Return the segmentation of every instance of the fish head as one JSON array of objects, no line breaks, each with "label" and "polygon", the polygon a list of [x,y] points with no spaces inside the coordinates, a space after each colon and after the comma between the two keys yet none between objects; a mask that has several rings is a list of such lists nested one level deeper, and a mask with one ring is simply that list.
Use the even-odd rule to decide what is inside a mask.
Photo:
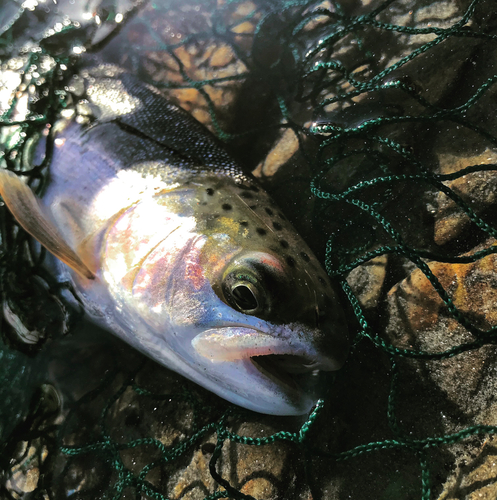
[{"label": "fish head", "polygon": [[[263,413],[279,415],[295,415],[307,413],[315,402],[312,386],[316,383],[318,370],[338,370],[342,365],[349,349],[343,312],[328,277],[311,251],[263,191],[258,197],[260,208],[247,204],[238,185],[228,188],[218,181],[195,197],[193,216],[178,226],[178,230],[150,253],[133,282],[134,299],[143,303],[141,315],[156,334],[152,343],[157,352],[172,351],[182,362],[174,368],[194,381],[235,404]],[[203,205],[204,193],[210,202]]]},{"label": "fish head", "polygon": [[[281,344],[278,348],[260,347],[255,343],[253,356],[279,356],[278,363],[282,365],[288,364],[289,371],[307,371],[319,369],[330,371],[339,369],[343,365],[348,349],[345,323],[341,307],[330,282],[323,270],[319,269],[320,274],[316,275],[305,260],[299,264],[296,259],[265,249],[252,250],[244,248],[241,252],[231,259],[217,280],[213,280],[212,285],[217,296],[239,314],[243,314],[245,321],[250,317],[255,318],[263,325],[260,330],[280,340]],[[305,254],[310,260],[315,257],[307,247]],[[239,352],[244,358],[248,353]],[[261,358],[258,362],[270,362]],[[299,363],[303,366],[298,370]]]}]

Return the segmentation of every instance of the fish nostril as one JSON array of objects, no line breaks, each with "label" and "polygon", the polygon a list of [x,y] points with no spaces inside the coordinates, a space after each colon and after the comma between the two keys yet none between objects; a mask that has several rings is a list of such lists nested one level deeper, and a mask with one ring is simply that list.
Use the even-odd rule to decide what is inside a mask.
[{"label": "fish nostril", "polygon": [[317,306],[314,310],[314,321],[316,325],[316,328],[322,328],[326,323],[329,317],[328,314]]},{"label": "fish nostril", "polygon": [[316,306],[314,311],[315,317],[315,322],[316,328],[320,328],[326,322],[327,316],[326,312],[322,310],[320,310],[318,306]]}]

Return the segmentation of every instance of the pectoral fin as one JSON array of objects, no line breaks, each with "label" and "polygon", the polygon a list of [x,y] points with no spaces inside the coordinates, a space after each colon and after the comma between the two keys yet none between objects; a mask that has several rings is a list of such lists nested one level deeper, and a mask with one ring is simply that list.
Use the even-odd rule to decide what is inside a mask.
[{"label": "pectoral fin", "polygon": [[12,214],[20,225],[44,247],[59,259],[85,278],[94,279],[94,274],[66,242],[58,230],[50,214],[40,202],[31,189],[15,174],[5,169],[0,169],[0,194]]}]

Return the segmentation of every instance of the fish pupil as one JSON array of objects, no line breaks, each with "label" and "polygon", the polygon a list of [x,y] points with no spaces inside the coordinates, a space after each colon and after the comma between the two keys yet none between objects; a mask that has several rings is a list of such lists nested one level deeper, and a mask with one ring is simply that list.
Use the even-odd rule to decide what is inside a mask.
[{"label": "fish pupil", "polygon": [[232,289],[231,293],[238,307],[242,311],[252,311],[258,308],[258,303],[257,299],[252,291],[248,286],[244,285],[238,285]]}]

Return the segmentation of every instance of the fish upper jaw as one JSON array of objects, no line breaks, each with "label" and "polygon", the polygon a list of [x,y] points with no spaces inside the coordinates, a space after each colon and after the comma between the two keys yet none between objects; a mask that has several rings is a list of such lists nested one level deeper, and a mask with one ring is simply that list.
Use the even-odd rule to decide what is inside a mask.
[{"label": "fish upper jaw", "polygon": [[317,351],[310,340],[310,332],[306,331],[297,325],[287,325],[286,328],[277,328],[269,332],[245,326],[228,326],[208,329],[196,336],[192,341],[192,345],[198,354],[208,359],[213,363],[219,363],[270,355],[283,356],[290,356],[301,359],[303,365],[313,369],[332,371],[339,369],[342,363],[329,356],[324,355]]}]

